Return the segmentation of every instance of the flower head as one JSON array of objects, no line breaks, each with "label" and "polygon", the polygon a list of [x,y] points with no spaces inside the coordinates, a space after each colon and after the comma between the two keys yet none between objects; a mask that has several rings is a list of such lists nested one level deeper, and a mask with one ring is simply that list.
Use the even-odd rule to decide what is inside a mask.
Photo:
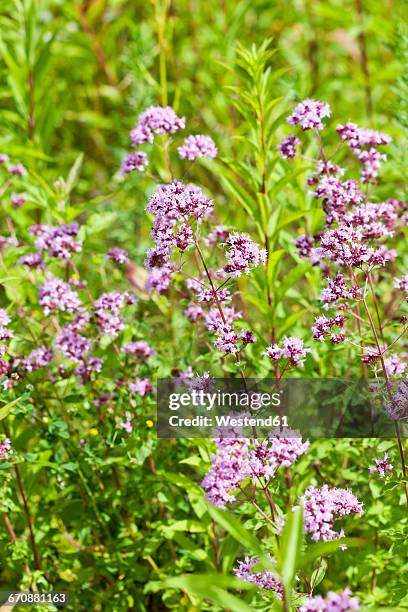
[{"label": "flower head", "polygon": [[267,253],[265,249],[260,249],[258,245],[250,239],[247,234],[241,234],[234,232],[229,234],[225,244],[227,247],[226,257],[228,262],[220,271],[223,275],[227,275],[235,277],[239,277],[244,273],[248,275],[252,267],[256,267],[262,263],[266,263]]},{"label": "flower head", "polygon": [[61,259],[71,259],[71,253],[80,252],[82,247],[82,242],[75,239],[79,232],[79,225],[75,223],[58,226],[53,226],[42,224],[34,225],[30,227],[30,232],[36,237],[35,244],[40,253],[47,251],[49,256]]},{"label": "flower head", "polygon": [[13,176],[19,176],[21,177],[23,176],[28,172],[22,164],[18,163],[18,164],[9,165],[7,169]]},{"label": "flower head", "polygon": [[39,288],[39,302],[43,309],[45,314],[47,315],[54,310],[65,311],[69,313],[73,313],[81,306],[81,302],[76,292],[72,290],[69,284],[56,277],[51,277]]},{"label": "flower head", "polygon": [[329,117],[331,113],[329,105],[313,99],[307,99],[297,105],[292,113],[287,120],[291,125],[300,125],[302,130],[315,129],[319,130],[323,128],[322,118]]},{"label": "flower head", "polygon": [[106,257],[106,258],[116,262],[117,263],[121,264],[125,264],[129,262],[129,257],[127,251],[118,247],[114,247],[107,252]]},{"label": "flower head", "polygon": [[344,612],[352,610],[360,610],[359,599],[352,596],[352,591],[347,587],[342,593],[336,593],[330,590],[325,598],[319,595],[310,599],[299,608],[299,612]]},{"label": "flower head", "polygon": [[284,159],[290,159],[294,158],[297,154],[296,146],[300,144],[300,140],[293,134],[291,134],[284,138],[281,143],[277,145],[279,152],[280,156]]},{"label": "flower head", "polygon": [[7,460],[13,454],[13,450],[11,444],[10,438],[6,438],[1,441],[0,442],[0,460],[5,459]]},{"label": "flower head", "polygon": [[140,361],[144,361],[150,357],[155,355],[157,353],[149,345],[146,341],[133,341],[124,345],[121,350],[122,352],[135,357],[139,359]]},{"label": "flower head", "polygon": [[389,460],[389,456],[387,452],[385,452],[383,457],[375,459],[375,466],[370,466],[368,469],[372,474],[376,472],[383,478],[389,473],[393,471],[393,466]]},{"label": "flower head", "polygon": [[149,294],[155,291],[159,294],[163,294],[168,290],[172,276],[175,270],[175,265],[171,263],[159,267],[153,268],[150,274],[146,284],[146,289]]},{"label": "flower head", "polygon": [[290,365],[295,366],[303,366],[305,357],[311,352],[311,349],[305,348],[302,340],[296,337],[285,337],[282,342],[281,348],[276,344],[269,346],[263,354],[271,359],[271,360],[276,362],[284,358],[289,360]]},{"label": "flower head", "polygon": [[27,372],[31,372],[35,371],[40,368],[48,366],[53,358],[53,352],[51,349],[41,346],[33,350],[23,361],[23,367]]},{"label": "flower head", "polygon": [[134,153],[129,153],[126,157],[122,162],[121,166],[121,170],[122,174],[128,174],[135,170],[141,172],[143,172],[148,164],[148,161],[146,153],[142,151],[137,151]]},{"label": "flower head", "polygon": [[147,378],[144,379],[136,378],[137,381],[129,383],[129,389],[133,392],[138,394],[143,397],[153,391],[153,387],[149,379]]},{"label": "flower head", "polygon": [[309,487],[301,499],[304,511],[305,532],[313,534],[311,537],[314,542],[320,540],[327,541],[335,540],[343,537],[343,532],[338,532],[334,530],[334,523],[337,518],[352,514],[360,514],[363,512],[362,505],[356,497],[349,490],[336,488],[330,488],[324,484],[321,488]]},{"label": "flower head", "polygon": [[283,600],[283,586],[273,572],[269,570],[265,570],[253,571],[253,568],[260,562],[259,558],[246,556],[243,561],[238,561],[238,565],[234,570],[234,574],[240,579],[253,584],[261,588],[275,591],[276,596],[279,600]]},{"label": "flower head", "polygon": [[185,119],[178,117],[172,108],[168,106],[164,107],[158,106],[149,106],[139,117],[136,128],[130,132],[130,139],[135,146],[147,142],[152,143],[154,138],[154,134],[161,135],[166,133],[171,134],[185,127]]},{"label": "flower head", "polygon": [[15,193],[14,192],[11,196],[11,205],[15,208],[19,208],[25,204],[26,200],[25,196],[21,194]]},{"label": "flower head", "polygon": [[226,438],[220,438],[216,440],[217,449],[217,453],[211,456],[212,462],[212,467],[201,482],[201,486],[206,490],[206,497],[209,502],[220,508],[224,508],[228,502],[234,501],[235,498],[233,493],[237,490],[238,486],[248,475],[248,441],[244,439]]},{"label": "flower head", "polygon": [[212,159],[215,158],[218,152],[217,148],[212,138],[206,135],[191,135],[185,139],[183,145],[178,148],[178,152],[181,159],[195,160],[200,157],[207,157]]}]

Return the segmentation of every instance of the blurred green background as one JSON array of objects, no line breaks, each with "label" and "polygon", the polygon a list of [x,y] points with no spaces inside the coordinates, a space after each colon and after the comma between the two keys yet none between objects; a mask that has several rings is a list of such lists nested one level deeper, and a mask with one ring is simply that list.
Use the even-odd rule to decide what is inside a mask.
[{"label": "blurred green background", "polygon": [[231,71],[237,42],[247,46],[271,38],[278,51],[274,59],[275,65],[289,68],[280,85],[282,96],[294,90],[299,98],[310,96],[329,101],[338,120],[352,119],[367,124],[382,124],[392,113],[397,94],[392,90],[404,69],[397,52],[401,38],[401,25],[407,6],[406,1],[378,0],[271,1],[251,0],[165,0],[124,2],[120,0],[68,1],[59,0],[3,1],[1,19],[1,64],[0,115],[2,148],[8,152],[38,159],[38,168],[43,168],[44,160],[50,173],[64,174],[80,151],[86,155],[85,175],[81,186],[82,193],[93,196],[107,192],[110,178],[116,171],[127,145],[127,133],[146,104],[170,104],[187,117],[189,129],[212,132],[224,153],[235,145],[231,135],[236,134],[238,118],[232,107],[229,85],[238,83]]}]

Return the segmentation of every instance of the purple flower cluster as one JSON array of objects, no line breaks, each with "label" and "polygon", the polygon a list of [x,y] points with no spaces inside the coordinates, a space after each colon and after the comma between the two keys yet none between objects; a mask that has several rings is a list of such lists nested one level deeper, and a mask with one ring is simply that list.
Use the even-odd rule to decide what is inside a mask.
[{"label": "purple flower cluster", "polygon": [[143,397],[153,391],[153,387],[149,379],[147,378],[144,379],[136,378],[135,382],[130,382],[128,386],[131,391],[138,394]]},{"label": "purple flower cluster", "polygon": [[238,352],[237,342],[242,338],[235,332],[233,324],[235,320],[239,319],[241,317],[241,313],[236,311],[233,307],[224,307],[222,312],[224,316],[222,316],[218,306],[212,306],[209,311],[204,317],[207,329],[215,333],[216,337],[215,343],[218,350],[227,353],[234,354]]},{"label": "purple flower cluster", "polygon": [[16,163],[18,164],[12,164],[7,167],[7,169],[11,175],[21,177],[25,175],[26,175],[27,171],[25,167],[20,163]]},{"label": "purple flower cluster", "polygon": [[300,140],[292,133],[285,138],[277,146],[280,156],[284,159],[292,159],[297,155],[297,151],[296,146],[300,144]]},{"label": "purple flower cluster", "polygon": [[408,379],[404,379],[399,382],[397,391],[395,392],[386,408],[387,411],[390,417],[395,420],[406,419],[408,418]]},{"label": "purple flower cluster", "polygon": [[329,591],[326,598],[322,598],[320,595],[312,598],[309,600],[299,608],[299,612],[346,612],[352,610],[360,610],[359,599],[352,596],[352,593],[348,587],[343,592],[337,593]]},{"label": "purple flower cluster", "polygon": [[234,329],[233,325],[226,323],[219,326],[216,332],[215,345],[218,350],[224,353],[229,354],[233,354],[238,353],[239,349],[237,345],[239,338],[239,336]]},{"label": "purple flower cluster", "polygon": [[400,279],[394,279],[394,284],[395,288],[399,289],[405,293],[408,297],[408,274],[404,276]]},{"label": "purple flower cluster", "polygon": [[184,311],[184,316],[194,323],[203,318],[204,316],[204,312],[200,305],[190,304]]},{"label": "purple flower cluster", "polygon": [[383,245],[376,247],[369,246],[365,238],[363,228],[355,228],[342,224],[336,229],[330,230],[324,233],[321,238],[321,247],[323,256],[327,257],[332,261],[345,268],[356,267],[360,268],[364,267],[369,269],[375,266],[384,266],[387,262],[395,260],[396,252],[393,250],[389,250]]},{"label": "purple flower cluster", "polygon": [[65,311],[69,313],[73,313],[81,306],[81,302],[76,292],[72,290],[69,284],[56,277],[51,277],[39,288],[39,302],[43,309],[45,315],[47,315],[54,310]]},{"label": "purple flower cluster", "polygon": [[320,295],[320,299],[324,304],[327,309],[331,305],[332,305],[340,299],[343,301],[358,299],[361,293],[361,289],[355,285],[348,286],[348,283],[345,278],[339,271],[334,278],[327,277],[327,287],[323,289]]},{"label": "purple flower cluster", "polygon": [[174,269],[173,264],[169,262],[171,256],[174,249],[184,250],[194,242],[192,223],[200,223],[211,214],[213,207],[213,202],[205,196],[199,188],[193,185],[185,185],[179,181],[173,181],[172,183],[158,186],[151,198],[146,210],[155,216],[152,235],[156,246],[148,251],[145,266],[152,271],[146,287],[149,292],[155,290],[161,293],[165,292],[169,284]]},{"label": "purple flower cluster", "polygon": [[384,237],[392,237],[399,220],[399,214],[404,207],[398,200],[387,200],[386,202],[378,203],[367,202],[346,212],[345,213],[342,220],[344,224],[361,229],[364,239],[378,239]]},{"label": "purple flower cluster", "polygon": [[128,304],[133,302],[133,298],[126,292],[122,293],[115,291],[102,294],[96,301],[94,305],[94,311],[96,323],[102,334],[116,338],[124,326],[124,320],[120,315],[121,310]]},{"label": "purple flower cluster", "polygon": [[[343,330],[346,319],[344,315],[338,313],[331,317],[327,317],[323,315],[316,317],[312,330],[312,335],[314,339],[324,343],[326,337],[330,336],[330,342],[333,344],[339,344],[345,340],[345,334]],[[333,327],[340,328],[336,334],[332,332]]]},{"label": "purple flower cluster", "polygon": [[261,588],[275,591],[276,596],[279,600],[283,600],[283,589],[282,585],[273,572],[269,570],[265,570],[253,571],[253,569],[259,562],[259,558],[246,556],[243,561],[238,561],[238,566],[234,570],[234,574],[240,579],[253,584]]},{"label": "purple flower cluster", "polygon": [[217,453],[211,455],[212,463],[212,468],[205,476],[200,485],[206,490],[206,497],[209,502],[220,508],[225,508],[226,504],[235,500],[234,493],[242,481],[248,477],[248,440],[237,438],[220,438],[215,441],[217,446]]},{"label": "purple flower cluster", "polygon": [[206,491],[206,496],[209,501],[220,508],[224,508],[227,503],[235,499],[233,493],[246,478],[251,478],[258,484],[260,477],[268,481],[274,476],[279,467],[289,467],[302,455],[306,452],[309,446],[309,441],[303,442],[299,435],[295,437],[283,437],[280,433],[271,436],[268,440],[261,442],[255,441],[251,447],[249,441],[243,438],[235,437],[240,435],[240,431],[223,429],[220,438],[216,439],[217,453],[212,455],[212,468],[206,475],[201,484]]},{"label": "purple flower cluster", "polygon": [[4,327],[8,326],[11,321],[10,317],[7,314],[6,310],[2,308],[0,310],[0,326]]},{"label": "purple flower cluster", "polygon": [[227,263],[219,272],[227,276],[238,277],[244,273],[248,275],[252,267],[256,267],[266,262],[267,254],[266,249],[260,249],[258,245],[250,239],[247,234],[241,234],[235,232],[230,233],[225,243],[228,249],[226,253]]},{"label": "purple flower cluster", "polygon": [[295,126],[298,125],[304,130],[315,129],[319,130],[323,128],[322,118],[329,117],[331,113],[329,105],[313,99],[306,99],[295,107],[294,111],[287,119],[288,123]]},{"label": "purple flower cluster", "polygon": [[229,230],[225,227],[221,225],[214,228],[207,236],[204,240],[205,245],[210,247],[215,246],[220,243],[224,243],[227,241],[230,234]]},{"label": "purple flower cluster", "polygon": [[173,181],[172,183],[158,186],[145,209],[155,216],[152,234],[156,246],[148,252],[145,264],[148,269],[159,268],[167,264],[171,256],[173,249],[177,248],[183,251],[193,242],[193,231],[191,225],[193,221],[199,223],[211,214],[213,207],[213,202],[205,196],[199,188],[193,185],[185,185],[179,181]]},{"label": "purple flower cluster", "polygon": [[172,108],[168,106],[164,107],[158,106],[150,106],[140,115],[136,127],[130,133],[130,139],[135,147],[146,142],[153,143],[154,135],[172,134],[180,130],[185,128],[185,118],[179,118]]},{"label": "purple flower cluster", "polygon": [[361,177],[363,183],[373,182],[377,177],[381,161],[386,160],[386,155],[379,152],[376,147],[389,144],[392,139],[386,134],[370,129],[361,128],[351,122],[344,125],[338,125],[336,129],[342,140],[347,143],[363,164],[364,168]]},{"label": "purple flower cluster", "polygon": [[404,373],[406,369],[408,364],[404,361],[402,361],[400,357],[396,354],[395,354],[390,357],[384,359],[384,364],[388,374],[392,376],[396,376],[400,375]]},{"label": "purple flower cluster", "polygon": [[81,384],[85,384],[91,380],[93,374],[98,373],[102,370],[103,363],[102,359],[95,357],[89,357],[80,365],[73,370],[73,373],[78,379]]},{"label": "purple flower cluster", "polygon": [[57,348],[63,353],[64,357],[75,363],[80,364],[84,361],[84,357],[90,350],[92,345],[90,341],[86,338],[72,329],[72,327],[68,323],[57,336],[56,343]]},{"label": "purple flower cluster", "polygon": [[141,361],[145,361],[150,357],[155,355],[157,353],[149,345],[146,341],[134,341],[127,343],[123,346],[121,350],[122,352],[137,358]]},{"label": "purple flower cluster", "polygon": [[127,251],[118,247],[114,247],[107,252],[106,257],[108,259],[120,264],[125,264],[129,262],[129,257]]},{"label": "purple flower cluster", "polygon": [[53,358],[53,352],[51,349],[41,346],[40,347],[33,349],[29,355],[23,360],[23,365],[24,369],[28,372],[32,372],[37,370],[43,367],[47,367]]},{"label": "purple flower cluster", "polygon": [[304,510],[305,533],[311,533],[311,539],[314,541],[322,540],[327,541],[335,540],[343,537],[343,531],[338,532],[334,530],[334,523],[337,518],[352,514],[360,514],[363,512],[362,505],[350,490],[335,488],[330,488],[324,484],[321,488],[309,487],[300,500]]},{"label": "purple flower cluster", "polygon": [[230,292],[228,288],[222,288],[214,291],[212,288],[207,289],[201,288],[197,292],[197,298],[199,302],[215,303],[213,302],[223,303],[231,301],[231,296]]},{"label": "purple flower cluster", "polygon": [[153,268],[150,273],[149,277],[146,283],[146,290],[149,294],[155,291],[159,294],[165,293],[168,289],[170,285],[171,279],[174,273],[176,268],[174,263],[170,262],[157,268]]},{"label": "purple flower cluster", "polygon": [[375,147],[388,144],[393,140],[390,136],[384,133],[371,129],[361,128],[353,123],[350,122],[343,125],[341,124],[337,125],[336,130],[342,140],[348,144],[352,150],[358,153],[365,147]]},{"label": "purple flower cluster", "polygon": [[137,151],[134,153],[129,153],[126,157],[122,162],[121,167],[121,172],[124,174],[128,174],[136,170],[136,171],[143,172],[148,164],[148,161],[146,153],[142,151]]},{"label": "purple flower cluster", "polygon": [[41,224],[31,226],[30,231],[36,237],[35,246],[41,254],[47,252],[50,257],[61,259],[71,259],[71,253],[80,252],[82,247],[82,243],[73,239],[78,235],[79,227],[77,223],[72,223],[66,225],[56,226],[52,226]]},{"label": "purple flower cluster", "polygon": [[389,456],[387,452],[385,452],[383,457],[375,459],[375,466],[371,466],[368,468],[370,473],[372,474],[376,472],[383,478],[389,473],[393,471],[393,466],[389,460]]},{"label": "purple flower cluster", "polygon": [[205,219],[212,213],[213,207],[213,202],[204,195],[199,187],[192,185],[185,185],[181,182],[176,180],[168,184],[158,186],[152,196],[146,209],[146,211],[154,215],[158,219],[166,219],[170,225],[170,221],[187,221],[190,217],[198,221]]},{"label": "purple flower cluster", "polygon": [[365,199],[365,195],[359,190],[357,182],[353,180],[348,180],[344,181],[334,176],[323,176],[317,184],[315,191],[311,193],[317,199],[322,200],[323,208],[327,215],[326,223],[330,225],[335,221],[341,220],[348,206],[355,206],[361,204]]},{"label": "purple flower cluster", "polygon": [[[5,343],[13,338],[13,332],[7,328],[7,327],[11,321],[9,317],[4,309],[0,308],[0,358],[6,354],[8,350],[7,344]],[[0,376],[8,374],[9,369],[9,365],[7,361],[0,359]]]},{"label": "purple flower cluster", "polygon": [[0,460],[4,459],[8,460],[13,453],[13,450],[11,444],[10,438],[6,438],[0,441]]},{"label": "purple flower cluster", "polygon": [[275,435],[271,435],[269,439],[261,443],[255,442],[253,447],[250,451],[248,456],[249,472],[253,478],[264,478],[266,481],[273,477],[280,466],[289,467],[302,455],[306,452],[310,445],[308,441],[302,442],[301,437],[282,437],[282,433]]},{"label": "purple flower cluster", "polygon": [[277,362],[283,359],[288,359],[291,366],[303,366],[307,354],[311,352],[311,349],[305,348],[302,340],[296,337],[285,337],[280,348],[277,343],[269,346],[263,354],[271,359],[272,361]]},{"label": "purple flower cluster", "polygon": [[41,253],[37,252],[33,253],[30,253],[19,258],[18,263],[32,269],[44,269],[45,265]]},{"label": "purple flower cluster", "polygon": [[16,193],[12,193],[11,196],[10,200],[12,207],[17,209],[24,205],[26,201],[26,199],[24,195]]},{"label": "purple flower cluster", "polygon": [[[135,147],[146,143],[153,144],[155,135],[172,134],[185,127],[185,119],[178,117],[172,108],[168,106],[164,107],[158,106],[149,106],[139,117],[136,127],[132,129],[129,135],[132,146]],[[143,172],[148,164],[147,154],[139,149],[133,153],[129,153],[126,158],[122,161],[121,168],[121,172],[126,175],[135,170]]]},{"label": "purple flower cluster", "polygon": [[210,136],[204,135],[190,135],[185,140],[182,145],[178,148],[178,152],[181,159],[195,160],[200,157],[206,157],[212,159],[216,157],[218,152],[216,145]]}]

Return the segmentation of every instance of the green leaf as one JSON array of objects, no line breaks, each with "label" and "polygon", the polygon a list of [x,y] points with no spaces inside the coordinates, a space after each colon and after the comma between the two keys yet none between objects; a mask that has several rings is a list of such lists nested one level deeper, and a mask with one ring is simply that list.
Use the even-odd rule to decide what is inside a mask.
[{"label": "green leaf", "polygon": [[286,276],[280,285],[275,293],[275,297],[276,303],[279,303],[283,298],[289,289],[293,287],[305,274],[311,267],[311,263],[306,263],[304,264],[298,265],[291,270]]},{"label": "green leaf", "polygon": [[307,313],[307,309],[301,309],[288,317],[278,326],[279,332],[277,336],[278,341],[284,336],[287,331],[292,329],[297,321],[305,314]]},{"label": "green leaf", "polygon": [[285,253],[285,249],[279,249],[269,254],[267,264],[268,280],[271,287],[274,279],[275,279],[278,266],[280,260]]},{"label": "green leaf", "polygon": [[188,595],[197,597],[208,600],[225,610],[229,609],[235,612],[252,612],[253,608],[249,606],[236,596],[228,592],[224,587],[230,587],[242,590],[252,590],[254,587],[250,584],[231,577],[221,576],[214,574],[197,574],[193,575],[185,574],[180,576],[172,578],[168,578],[163,581],[166,586],[178,589],[185,591]]},{"label": "green leaf", "polygon": [[69,172],[65,186],[64,192],[64,196],[69,195],[72,190],[73,190],[79,179],[79,177],[82,166],[84,156],[81,152],[76,159]]},{"label": "green leaf", "polygon": [[298,212],[287,215],[284,218],[278,225],[276,229],[276,231],[278,231],[287,225],[301,218],[305,217],[305,215],[310,211],[306,210],[303,210]]},{"label": "green leaf", "polygon": [[319,563],[318,567],[313,571],[310,582],[311,586],[314,588],[320,584],[324,577],[326,573],[328,565],[326,559],[322,558]]},{"label": "green leaf", "polygon": [[11,410],[22,398],[22,396],[20,396],[20,397],[7,404],[0,409],[0,420],[2,420],[8,416]]},{"label": "green leaf", "polygon": [[246,190],[237,183],[236,180],[230,178],[222,174],[221,179],[227,191],[229,191],[241,204],[245,211],[249,214],[252,219],[257,219],[257,203]]},{"label": "green leaf", "polygon": [[289,512],[286,520],[281,539],[280,556],[278,567],[286,593],[291,593],[294,577],[299,565],[303,540],[303,510],[299,506],[295,511]]},{"label": "green leaf", "polygon": [[237,518],[230,513],[222,510],[208,503],[207,504],[207,509],[209,514],[216,522],[219,525],[246,548],[263,557],[265,556],[265,554],[257,539],[243,526]]},{"label": "green leaf", "polygon": [[348,547],[363,547],[367,542],[362,538],[341,538],[343,539],[327,542],[320,542],[311,544],[303,554],[301,561],[302,566],[309,562],[313,561],[321,556],[325,556],[334,552],[340,549],[344,546]]},{"label": "green leaf", "polygon": [[206,531],[206,526],[201,522],[190,519],[183,519],[175,522],[169,525],[162,525],[161,529],[165,535],[171,536],[172,532],[179,531],[184,532],[186,531],[192,533],[201,533]]}]

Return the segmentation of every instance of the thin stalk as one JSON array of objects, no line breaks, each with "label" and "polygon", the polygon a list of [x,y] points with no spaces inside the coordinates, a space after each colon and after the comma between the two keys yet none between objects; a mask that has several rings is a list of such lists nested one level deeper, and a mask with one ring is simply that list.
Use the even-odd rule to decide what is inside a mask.
[{"label": "thin stalk", "polygon": [[[385,364],[382,350],[381,349],[377,333],[370,311],[368,307],[365,294],[363,300],[363,302],[373,334],[385,380],[389,395],[391,398],[390,386],[390,382],[387,370]],[[396,420],[394,423],[398,448],[403,475],[405,481],[404,488],[407,506],[408,508],[408,494],[407,471],[405,456],[402,444],[400,430],[398,422]]]},{"label": "thin stalk", "polygon": [[14,544],[18,543],[17,542],[17,538],[15,532],[11,523],[9,519],[5,513],[3,512],[2,514],[4,522],[11,538]]},{"label": "thin stalk", "polygon": [[153,0],[153,5],[154,5],[157,28],[157,32],[159,48],[159,70],[160,88],[161,102],[163,106],[167,106],[168,102],[167,74],[166,55],[166,40],[165,35],[166,29],[167,15],[169,4],[169,0]]},{"label": "thin stalk", "polygon": [[[14,464],[14,469],[18,488],[23,505],[24,512],[26,516],[26,519],[29,532],[29,537],[34,559],[34,564],[36,569],[41,569],[42,565],[35,538],[34,529],[34,525],[32,517],[29,508],[28,502],[20,472],[18,464]],[[8,438],[11,438],[10,433],[8,428],[4,423],[3,428],[5,433]]]},{"label": "thin stalk", "polygon": [[27,523],[29,531],[29,536],[32,550],[34,558],[34,564],[36,569],[40,570],[42,566],[41,561],[36,542],[35,537],[33,520],[29,508],[27,498],[18,465],[15,465],[14,468],[15,473],[18,487],[23,504],[24,512],[26,516]]},{"label": "thin stalk", "polygon": [[221,569],[219,556],[218,541],[216,531],[216,525],[214,521],[212,521],[212,527],[211,525],[212,533],[212,544],[214,555],[215,565],[216,569],[216,573],[219,574],[221,573]]},{"label": "thin stalk", "polygon": [[359,49],[360,53],[360,64],[364,79],[365,101],[367,115],[370,119],[373,113],[373,106],[371,88],[371,83],[368,59],[366,35],[363,28],[364,24],[364,13],[362,0],[355,0],[356,12],[360,28],[360,32],[358,36]]}]

